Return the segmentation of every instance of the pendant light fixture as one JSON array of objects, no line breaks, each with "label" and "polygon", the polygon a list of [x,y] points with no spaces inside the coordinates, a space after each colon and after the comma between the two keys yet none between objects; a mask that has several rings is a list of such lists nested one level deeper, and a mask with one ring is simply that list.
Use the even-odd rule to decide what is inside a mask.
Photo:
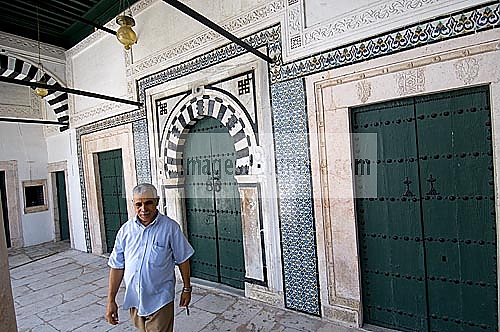
[{"label": "pendant light fixture", "polygon": [[[129,50],[133,44],[137,42],[137,37],[136,33],[132,29],[132,27],[135,26],[135,21],[132,16],[132,12],[129,5],[128,0],[120,0],[120,7],[119,9],[122,14],[116,17],[116,23],[121,27],[116,31],[116,36],[119,42],[123,44],[125,49]],[[126,5],[129,10],[130,16],[125,13]]]},{"label": "pendant light fixture", "polygon": [[[37,81],[37,83],[48,84],[45,80],[45,75],[43,67],[43,65],[41,62],[41,50],[40,33],[40,29],[39,16],[38,5],[37,7],[37,27],[38,49],[38,70],[36,75]],[[37,95],[42,98],[44,97],[48,94],[48,90],[46,88],[40,87],[36,87],[35,90],[36,95]]]}]

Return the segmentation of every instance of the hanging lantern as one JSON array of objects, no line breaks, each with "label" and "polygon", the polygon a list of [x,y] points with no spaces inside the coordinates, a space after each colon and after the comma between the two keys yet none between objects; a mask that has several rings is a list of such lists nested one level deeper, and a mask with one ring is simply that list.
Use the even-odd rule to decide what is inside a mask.
[{"label": "hanging lantern", "polygon": [[132,27],[135,26],[135,20],[130,16],[126,15],[122,15],[116,17],[116,23],[120,25],[120,28],[116,31],[116,36],[119,42],[123,44],[126,50],[129,50],[131,46],[137,41],[137,37],[136,33],[132,29]]},{"label": "hanging lantern", "polygon": [[[37,7],[37,26],[38,48],[38,67],[39,71],[37,72],[37,76],[39,76],[39,79],[37,79],[37,83],[47,84],[45,83],[47,83],[44,77],[44,72],[43,65],[41,61],[41,57],[40,26],[38,9],[38,5]],[[35,90],[36,95],[42,98],[48,95],[48,90],[46,88],[42,87],[36,87]]]},{"label": "hanging lantern", "polygon": [[[36,87],[35,90],[35,94],[40,97],[42,98],[46,96],[48,94],[48,90],[46,88],[40,87]],[[42,79],[40,80],[38,80],[37,83],[47,84],[46,83],[43,79]]]},{"label": "hanging lantern", "polygon": [[37,95],[42,98],[46,96],[48,94],[48,90],[44,88],[37,87],[35,90],[36,95]]}]

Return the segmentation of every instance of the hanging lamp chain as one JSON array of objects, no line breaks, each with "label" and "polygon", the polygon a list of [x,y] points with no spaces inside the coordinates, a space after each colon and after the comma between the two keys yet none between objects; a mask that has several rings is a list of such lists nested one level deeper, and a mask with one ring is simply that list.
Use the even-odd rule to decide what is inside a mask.
[{"label": "hanging lamp chain", "polygon": [[39,14],[39,10],[38,6],[36,7],[37,11],[37,30],[38,48],[38,64],[40,68],[41,72],[42,77],[43,75],[43,65],[41,62],[41,38],[40,29]]},{"label": "hanging lamp chain", "polygon": [[[36,79],[37,83],[42,83],[47,84],[46,80],[42,62],[41,61],[41,43],[40,26],[39,9],[38,4],[36,8],[37,22],[37,27],[38,49],[38,66],[37,77]],[[46,88],[42,87],[36,87],[35,90],[36,95],[37,95],[42,98],[48,95],[48,90]]]},{"label": "hanging lamp chain", "polygon": [[[119,3],[119,13],[123,15],[127,15],[133,18],[131,6],[128,0],[120,0]],[[128,10],[128,15],[127,12],[127,8]]]}]

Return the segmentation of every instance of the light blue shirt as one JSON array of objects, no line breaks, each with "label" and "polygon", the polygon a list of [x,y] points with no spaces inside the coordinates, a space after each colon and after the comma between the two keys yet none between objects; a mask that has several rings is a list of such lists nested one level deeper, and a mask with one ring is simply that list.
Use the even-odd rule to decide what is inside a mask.
[{"label": "light blue shirt", "polygon": [[181,264],[193,256],[194,250],[182,232],[177,222],[158,212],[157,218],[146,227],[137,220],[137,216],[131,219],[121,226],[117,234],[114,247],[109,259],[108,264],[111,268],[124,269],[124,280],[126,288],[124,299],[124,310],[134,307],[138,309],[138,315],[143,316],[150,315],[175,299],[175,264]]}]

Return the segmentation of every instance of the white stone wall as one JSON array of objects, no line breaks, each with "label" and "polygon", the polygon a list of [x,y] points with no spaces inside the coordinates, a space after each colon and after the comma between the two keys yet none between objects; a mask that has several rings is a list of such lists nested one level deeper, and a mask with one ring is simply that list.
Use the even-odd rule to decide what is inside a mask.
[{"label": "white stone wall", "polygon": [[[411,96],[428,94],[471,86],[488,84],[490,88],[492,111],[493,153],[498,156],[500,142],[498,113],[500,102],[500,71],[497,65],[500,56],[498,31],[490,30],[478,34],[444,42],[413,50],[314,75],[307,78],[307,84],[311,140],[313,188],[318,236],[318,247],[321,288],[324,312],[333,319],[339,319],[339,312],[357,311],[361,320],[360,275],[358,267],[358,255],[351,167],[346,167],[334,161],[342,160],[351,165],[349,125],[349,108]],[[499,163],[497,159],[495,170],[496,187],[498,192]]]},{"label": "white stone wall", "polygon": [[[24,213],[24,199],[22,189],[22,181],[47,179],[47,147],[43,132],[43,127],[39,125],[8,123],[0,123],[1,128],[0,133],[0,161],[4,162],[16,161],[15,167],[17,174],[17,179],[13,179],[9,173],[6,173],[6,177],[10,177],[7,181],[13,181],[18,191],[17,195],[12,195],[7,194],[10,199],[8,209],[14,209],[19,218],[20,225],[11,224],[11,230],[18,228],[22,230],[22,238],[21,242],[26,246],[48,241],[52,240],[53,226],[50,220],[50,214],[48,210],[34,213]],[[10,223],[15,223],[17,218],[12,220],[8,219]]]},{"label": "white stone wall", "polygon": [[[125,58],[124,49],[114,36],[107,34],[103,38],[97,41],[90,47],[74,56],[70,59],[72,68],[71,77],[73,87],[80,90],[95,92],[101,94],[123,98],[127,93]],[[102,104],[103,100],[89,97],[73,95],[74,105],[74,110],[84,110]]]},{"label": "white stone wall", "polygon": [[[76,143],[75,139],[76,135],[75,130],[71,129],[59,134],[51,136],[47,138],[49,185],[49,193],[50,201],[54,202],[55,196],[55,188],[56,184],[54,178],[49,174],[60,171],[65,172],[66,186],[66,195],[69,214],[68,214],[70,230],[70,242],[72,247],[79,250],[86,251],[85,236],[83,221],[83,215],[81,193],[80,177],[78,163],[78,157]],[[59,227],[54,203],[51,208],[51,221],[53,222],[55,231]],[[55,240],[58,232],[55,232]]]},{"label": "white stone wall", "polygon": [[[72,244],[74,248],[83,251],[87,251],[85,239],[85,232],[83,218],[83,214],[80,177],[78,166],[78,157],[76,153],[69,157],[68,159],[67,190],[69,198],[68,205],[70,215],[71,225],[70,233],[72,231],[71,238]],[[73,141],[69,143],[74,147],[74,151],[76,151],[76,143]]]},{"label": "white stone wall", "polygon": [[[127,53],[113,35],[101,31],[97,31],[74,47],[66,52],[68,83],[77,89],[92,91],[126,99],[137,100],[135,84],[134,80],[215,48],[229,43],[229,41],[161,0],[143,0],[132,6],[132,14],[136,22],[134,29],[138,36],[138,41]],[[256,0],[241,0],[237,1],[209,2],[198,0],[184,2],[208,18],[240,36],[245,36],[256,30],[261,29],[279,21],[284,8],[283,0],[272,1]],[[70,121],[73,127],[78,127],[100,119],[133,110],[134,106],[79,96],[70,96]],[[114,30],[118,30],[118,25],[113,20],[106,25]]]},{"label": "white stone wall", "polygon": [[[289,61],[323,51],[427,19],[486,2],[485,0],[434,0],[338,1],[334,2],[302,0],[223,0],[211,3],[201,0],[191,0],[184,3],[237,36],[242,37],[276,23],[281,23],[283,34],[283,59]],[[134,80],[181,62],[225,44],[229,41],[161,0],[143,0],[132,6],[131,10],[136,23],[134,29],[138,36],[138,41],[129,52],[125,52],[114,36],[99,30],[66,52],[68,84],[74,88],[107,94],[112,96],[137,100]],[[70,95],[70,120],[73,127],[132,110],[133,106],[86,97]],[[105,26],[117,31],[118,26],[113,20]]]}]

